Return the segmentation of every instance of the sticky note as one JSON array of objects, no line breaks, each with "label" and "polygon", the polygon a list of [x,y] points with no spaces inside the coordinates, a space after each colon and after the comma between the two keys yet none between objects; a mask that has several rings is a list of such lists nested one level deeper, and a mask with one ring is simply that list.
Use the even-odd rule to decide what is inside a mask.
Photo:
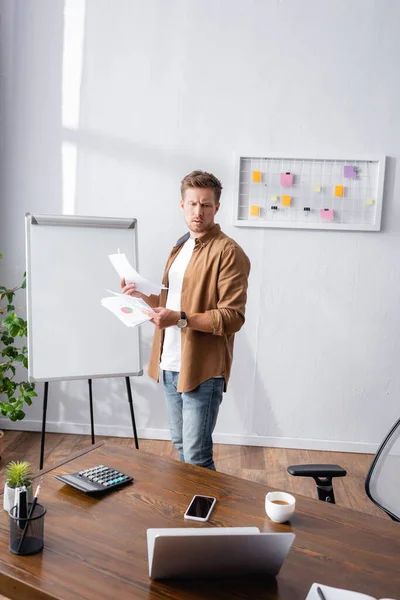
[{"label": "sticky note", "polygon": [[252,181],[255,182],[261,182],[261,171],[258,171],[256,170],[252,172]]},{"label": "sticky note", "polygon": [[357,171],[355,166],[344,166],[344,177],[347,178],[357,178]]},{"label": "sticky note", "polygon": [[293,185],[293,183],[294,175],[290,173],[280,173],[280,185],[283,186],[289,187]]},{"label": "sticky note", "polygon": [[259,216],[260,212],[260,207],[257,205],[251,205],[250,208],[250,215],[253,216]]},{"label": "sticky note", "polygon": [[278,200],[278,196],[276,195],[272,195],[271,198],[271,202],[277,202]]},{"label": "sticky note", "polygon": [[370,205],[374,204],[374,200],[370,198],[368,199],[367,200],[367,205]]},{"label": "sticky note", "polygon": [[343,197],[344,193],[344,186],[340,185],[336,185],[335,188],[335,196],[338,197]]},{"label": "sticky note", "polygon": [[291,196],[282,195],[282,205],[285,206],[290,206],[291,204]]},{"label": "sticky note", "polygon": [[314,192],[321,192],[321,186],[319,185],[314,185],[314,189],[313,187]]},{"label": "sticky note", "polygon": [[334,213],[333,209],[320,209],[320,216],[321,220],[326,221],[330,221],[334,219]]}]

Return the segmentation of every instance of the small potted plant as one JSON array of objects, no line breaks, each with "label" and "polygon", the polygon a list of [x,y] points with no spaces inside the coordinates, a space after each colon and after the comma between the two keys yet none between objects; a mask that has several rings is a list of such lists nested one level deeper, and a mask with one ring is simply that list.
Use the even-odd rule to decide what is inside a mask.
[{"label": "small potted plant", "polygon": [[5,477],[6,481],[3,498],[3,509],[9,511],[14,506],[16,490],[22,487],[26,487],[28,498],[28,502],[31,502],[33,497],[32,488],[32,472],[30,463],[26,461],[11,461],[7,466],[5,470]]}]

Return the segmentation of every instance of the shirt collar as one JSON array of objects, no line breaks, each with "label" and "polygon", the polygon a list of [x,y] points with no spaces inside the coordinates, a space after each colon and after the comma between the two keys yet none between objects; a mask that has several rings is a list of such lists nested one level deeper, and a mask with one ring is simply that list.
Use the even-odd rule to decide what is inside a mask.
[{"label": "shirt collar", "polygon": [[[209,241],[215,237],[220,233],[221,229],[219,224],[215,224],[205,235],[199,238],[195,238],[195,244],[198,245],[205,246]],[[190,236],[190,232],[188,232],[176,241],[175,246],[179,246],[184,243],[188,240]]]}]

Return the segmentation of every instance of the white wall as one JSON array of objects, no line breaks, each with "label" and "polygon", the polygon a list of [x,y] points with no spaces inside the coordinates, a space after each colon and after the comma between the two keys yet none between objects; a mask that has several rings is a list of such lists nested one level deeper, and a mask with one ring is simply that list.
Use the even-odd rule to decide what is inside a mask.
[{"label": "white wall", "polygon": [[[59,213],[71,207],[71,196],[62,195],[61,148],[77,148],[76,194],[72,207],[77,214],[138,217],[139,225],[139,254],[142,273],[159,280],[169,248],[185,229],[179,206],[179,184],[183,175],[196,168],[210,170],[222,180],[224,187],[219,221],[223,229],[241,244],[253,262],[246,325],[237,337],[233,376],[221,410],[215,440],[227,442],[358,451],[372,450],[398,416],[400,339],[399,184],[395,177],[400,148],[400,73],[398,68],[400,9],[398,0],[338,0],[329,3],[318,0],[219,0],[146,0],[87,0],[80,98],[80,127],[61,127],[63,2],[55,0],[16,0],[13,5],[13,55],[5,93],[8,112],[6,155],[9,176],[2,200],[1,249],[6,256],[6,279],[18,278],[23,268],[23,212]],[[382,233],[235,229],[232,224],[234,150],[260,155],[270,152],[331,155],[380,153],[389,156]],[[88,431],[87,382],[50,384],[49,431]],[[96,430],[104,434],[130,435],[129,415],[123,381],[94,381]],[[161,388],[146,377],[132,381],[139,433],[147,438],[169,436]],[[34,429],[39,427],[41,404],[38,400],[21,426]],[[151,341],[151,325],[144,327],[146,358]],[[74,94],[64,89],[64,104]],[[10,1],[2,4],[10,12]]]}]

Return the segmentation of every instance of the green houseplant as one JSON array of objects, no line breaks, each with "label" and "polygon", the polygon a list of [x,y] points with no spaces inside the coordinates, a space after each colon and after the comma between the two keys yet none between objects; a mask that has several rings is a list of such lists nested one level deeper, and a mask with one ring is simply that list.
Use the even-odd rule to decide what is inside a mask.
[{"label": "green houseplant", "polygon": [[8,486],[15,489],[15,488],[24,486],[28,487],[31,484],[32,472],[30,463],[26,461],[11,461],[7,466],[5,470],[5,478]]},{"label": "green houseplant", "polygon": [[32,500],[32,472],[30,463],[26,461],[11,461],[7,466],[4,475],[6,481],[3,498],[3,506],[5,510],[9,511],[14,504],[15,498],[15,492],[18,488],[25,487],[28,492],[28,499]]},{"label": "green houseplant", "polygon": [[[26,381],[15,381],[17,366],[22,366],[26,369],[28,365],[28,351],[26,346],[22,345],[22,340],[27,334],[27,321],[17,315],[14,303],[15,294],[20,289],[25,289],[26,285],[25,274],[21,285],[8,289],[4,286],[0,286],[0,342],[1,346],[0,361],[0,413],[12,421],[22,420],[25,416],[24,404],[32,405],[32,397],[37,396],[34,384]],[[21,342],[17,342],[20,337]]]}]

